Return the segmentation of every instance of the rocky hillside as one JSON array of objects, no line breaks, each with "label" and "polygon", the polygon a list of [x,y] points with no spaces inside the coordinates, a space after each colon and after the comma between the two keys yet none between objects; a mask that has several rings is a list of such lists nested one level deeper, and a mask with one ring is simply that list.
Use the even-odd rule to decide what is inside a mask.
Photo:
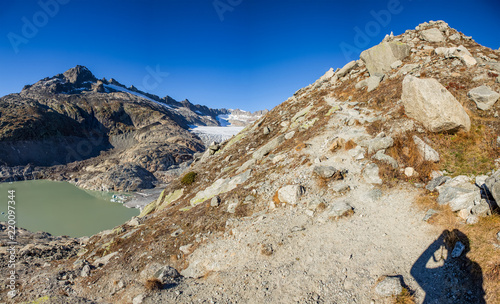
[{"label": "rocky hillside", "polygon": [[[141,215],[114,229],[71,243],[68,255],[53,257],[48,250],[37,250],[29,245],[19,248],[19,258],[31,257],[19,270],[18,294],[11,300],[4,289],[2,301],[62,303],[413,303],[496,303],[500,301],[499,271],[500,221],[497,211],[500,192],[499,163],[500,127],[498,116],[500,84],[500,52],[477,44],[474,40],[438,21],[425,23],[398,36],[388,36],[379,44],[361,54],[360,59],[335,70],[331,69],[316,82],[302,89],[231,139],[219,145],[214,145],[190,166],[186,174],[168,185],[158,199],[143,209]],[[67,244],[68,239],[51,245]]]},{"label": "rocky hillside", "polygon": [[230,115],[231,111],[224,109],[213,109],[203,106],[191,104],[188,100],[178,102],[168,96],[163,98],[140,91],[133,87],[127,88],[115,80],[98,79],[85,67],[77,66],[62,74],[43,79],[32,85],[25,86],[21,92],[0,98],[0,181],[9,181],[38,178],[45,178],[71,181],[84,188],[99,190],[134,190],[153,187],[157,183],[168,182],[173,176],[172,170],[181,164],[192,159],[193,154],[204,150],[204,145],[197,136],[187,131],[191,125],[220,126],[219,115]]}]

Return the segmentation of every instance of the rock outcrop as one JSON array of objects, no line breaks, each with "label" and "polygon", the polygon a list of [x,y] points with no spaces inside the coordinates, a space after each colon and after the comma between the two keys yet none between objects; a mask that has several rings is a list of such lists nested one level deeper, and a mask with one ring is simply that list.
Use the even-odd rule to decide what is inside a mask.
[{"label": "rock outcrop", "polygon": [[399,60],[406,58],[410,53],[410,47],[406,44],[399,42],[383,42],[382,43],[362,52],[360,56],[361,60],[363,60],[371,76],[379,76],[388,73],[391,69],[391,64]]}]

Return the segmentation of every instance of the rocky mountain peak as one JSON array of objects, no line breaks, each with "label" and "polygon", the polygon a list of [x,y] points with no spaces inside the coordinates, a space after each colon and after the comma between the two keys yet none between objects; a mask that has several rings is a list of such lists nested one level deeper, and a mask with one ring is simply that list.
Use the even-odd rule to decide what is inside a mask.
[{"label": "rocky mountain peak", "polygon": [[88,81],[93,82],[95,82],[97,79],[88,68],[84,66],[78,65],[70,69],[63,73],[63,75],[66,81],[73,84],[81,84]]}]

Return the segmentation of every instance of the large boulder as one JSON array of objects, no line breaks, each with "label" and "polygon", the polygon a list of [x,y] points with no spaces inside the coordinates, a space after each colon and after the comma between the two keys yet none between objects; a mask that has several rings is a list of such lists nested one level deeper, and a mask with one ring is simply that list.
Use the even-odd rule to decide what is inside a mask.
[{"label": "large boulder", "polygon": [[432,132],[455,131],[461,130],[469,131],[471,126],[470,119],[462,106],[450,92],[435,79],[420,79],[408,74],[403,81],[403,85],[402,100],[407,116],[416,120],[423,124],[425,128]]},{"label": "large boulder", "polygon": [[470,67],[476,65],[477,63],[476,59],[473,58],[471,53],[462,45],[458,46],[460,47],[453,47],[447,48],[443,47],[439,47],[434,50],[437,55],[444,55],[446,59],[447,58],[459,58],[466,66]]},{"label": "large boulder", "polygon": [[478,109],[483,110],[487,110],[491,108],[500,97],[500,94],[492,90],[491,89],[490,87],[483,85],[484,86],[477,87],[473,89],[468,92],[468,97],[472,99],[476,104]]},{"label": "large boulder", "polygon": [[497,205],[500,201],[500,170],[498,170],[488,178],[485,180],[485,184],[488,190],[495,201],[496,201]]},{"label": "large boulder", "polygon": [[445,41],[445,37],[444,36],[440,30],[436,28],[430,28],[432,29],[423,30],[420,34],[423,40],[430,42],[441,42]]},{"label": "large boulder", "polygon": [[364,61],[367,68],[371,76],[376,75],[381,75],[386,74],[391,71],[391,64],[406,57],[410,54],[410,48],[407,44],[399,42],[394,41],[390,42],[383,42],[369,49],[362,52],[360,58]]}]

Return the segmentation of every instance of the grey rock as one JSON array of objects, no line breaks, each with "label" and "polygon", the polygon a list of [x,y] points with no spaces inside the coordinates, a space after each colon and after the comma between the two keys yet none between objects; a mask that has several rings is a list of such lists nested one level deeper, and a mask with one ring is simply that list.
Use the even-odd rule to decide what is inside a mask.
[{"label": "grey rock", "polygon": [[111,259],[117,255],[118,255],[118,252],[115,251],[102,257],[95,260],[94,259],[93,265],[97,267],[101,267],[107,264]]},{"label": "grey rock", "polygon": [[483,186],[488,178],[488,176],[486,175],[480,175],[475,177],[475,184],[479,187]]},{"label": "grey rock", "polygon": [[427,222],[432,216],[440,212],[437,212],[439,211],[433,209],[429,209],[424,216],[423,221]]},{"label": "grey rock", "polygon": [[398,60],[394,62],[389,66],[393,69],[395,69],[401,66],[402,65],[402,61],[400,60]]},{"label": "grey rock", "polygon": [[305,189],[303,186],[299,185],[288,185],[278,190],[278,199],[282,202],[287,203],[292,205],[296,205],[299,201],[301,196],[305,193]]},{"label": "grey rock", "polygon": [[88,277],[90,275],[91,269],[89,265],[85,265],[82,269],[80,274],[82,278],[83,277]]},{"label": "grey rock", "polygon": [[368,198],[374,202],[379,200],[382,196],[382,191],[379,189],[373,189],[368,192]]},{"label": "grey rock", "polygon": [[339,78],[344,76],[357,66],[357,62],[356,61],[352,61],[348,63],[343,67],[343,68],[338,71],[335,75],[339,77]]},{"label": "grey rock", "polygon": [[462,45],[458,46],[460,47],[453,47],[447,48],[443,47],[439,47],[435,49],[435,53],[438,55],[444,55],[446,59],[447,58],[459,58],[463,63],[469,67],[473,66],[477,63],[476,59],[474,59],[469,51]]},{"label": "grey rock", "polygon": [[354,209],[350,204],[345,201],[339,201],[332,203],[328,211],[328,215],[332,217],[340,217],[345,215],[348,213],[353,211]]},{"label": "grey rock", "polygon": [[230,213],[234,214],[236,211],[237,206],[238,208],[239,202],[237,199],[232,199],[234,200],[229,201],[227,209],[227,212]]},{"label": "grey rock", "polygon": [[390,42],[383,42],[369,49],[362,52],[360,56],[361,60],[365,62],[366,67],[371,75],[377,75],[386,74],[391,71],[391,65],[398,60],[401,60],[407,57],[410,53],[410,47],[406,44],[399,42],[394,41]]},{"label": "grey rock", "polygon": [[468,92],[468,97],[472,99],[476,104],[477,108],[481,110],[489,110],[496,102],[500,98],[500,94],[492,90],[490,87],[483,85],[484,86],[477,87],[473,89]]},{"label": "grey rock", "polygon": [[402,290],[402,286],[399,278],[397,277],[386,277],[378,283],[375,288],[375,292],[380,296],[384,297],[388,297],[397,295],[401,294]]},{"label": "grey rock", "polygon": [[368,153],[371,154],[377,152],[377,151],[387,149],[393,146],[394,142],[392,137],[388,136],[384,137],[379,135],[378,134],[376,138],[371,139],[362,141],[359,145],[365,147],[367,147]]},{"label": "grey rock", "polygon": [[266,135],[270,133],[270,131],[269,127],[264,127],[263,132],[264,135]]},{"label": "grey rock", "polygon": [[218,207],[220,205],[221,201],[220,197],[218,196],[214,196],[211,200],[211,206],[214,207]]},{"label": "grey rock", "polygon": [[444,36],[440,30],[436,28],[430,28],[432,29],[423,30],[420,34],[423,40],[430,42],[441,42],[445,41],[445,37]]},{"label": "grey rock", "polygon": [[325,200],[321,197],[317,196],[317,197],[312,198],[309,202],[307,206],[308,209],[313,211],[317,210],[317,208],[321,205],[322,205],[326,206],[327,204]]},{"label": "grey rock", "polygon": [[497,231],[496,238],[499,242],[500,240],[500,230],[498,233]]},{"label": "grey rock", "polygon": [[465,249],[465,245],[462,242],[458,241],[457,241],[451,254],[452,258],[457,258],[461,256]]},{"label": "grey rock", "polygon": [[171,234],[172,237],[176,237],[183,233],[184,231],[180,228],[178,229]]},{"label": "grey rock", "polygon": [[382,180],[379,176],[379,167],[374,163],[371,163],[367,164],[363,171],[363,178],[364,178],[366,182],[376,184],[382,184]]},{"label": "grey rock", "polygon": [[373,75],[369,77],[367,81],[367,92],[371,92],[372,91],[378,87],[380,82],[383,80],[385,75]]},{"label": "grey rock", "polygon": [[493,197],[493,199],[498,203],[496,204],[500,203],[500,170],[498,170],[485,180],[485,184],[488,190]]},{"label": "grey rock", "polygon": [[330,187],[334,192],[341,193],[346,192],[350,190],[350,186],[345,182],[343,181],[339,181],[341,182],[337,182],[330,186],[332,187]]},{"label": "grey rock", "polygon": [[252,157],[255,159],[259,160],[261,159],[279,146],[285,139],[284,135],[279,135],[281,136],[276,137],[253,153]]},{"label": "grey rock", "polygon": [[144,300],[145,296],[142,294],[141,294],[137,295],[137,296],[133,298],[132,304],[142,304]]},{"label": "grey rock", "polygon": [[466,219],[466,224],[473,225],[473,224],[477,224],[479,221],[479,217],[476,215],[473,214],[469,215]]},{"label": "grey rock", "polygon": [[419,152],[422,156],[425,161],[439,162],[440,160],[439,153],[427,144],[421,139],[418,136],[414,135],[413,140]]},{"label": "grey rock", "polygon": [[388,164],[392,166],[394,169],[398,168],[398,164],[396,160],[390,156],[383,153],[382,150],[381,150],[376,153],[376,154],[372,156],[372,159],[375,159]]},{"label": "grey rock", "polygon": [[452,179],[448,176],[438,176],[430,181],[425,188],[430,191],[434,191],[436,188],[437,187],[443,184],[449,180],[451,180]]},{"label": "grey rock", "polygon": [[158,279],[164,284],[168,282],[172,279],[174,279],[180,277],[180,275],[178,271],[174,268],[170,266],[164,266],[156,271],[154,275],[157,279]]},{"label": "grey rock", "polygon": [[489,205],[486,201],[485,199],[480,199],[482,200],[476,202],[476,203],[472,208],[471,210],[472,214],[473,214],[479,217],[483,217],[490,216],[491,214],[490,206]]},{"label": "grey rock", "polygon": [[339,170],[332,166],[315,166],[313,170],[314,173],[319,176],[326,179],[334,177],[337,177],[334,179],[343,179],[345,175],[345,170]]},{"label": "grey rock", "polygon": [[457,211],[473,207],[475,201],[480,201],[480,193],[479,189],[475,190],[466,189],[457,187],[446,187],[441,190],[439,195],[437,201],[440,205],[448,204],[452,211]]},{"label": "grey rock", "polygon": [[357,89],[360,89],[366,87],[367,87],[367,92],[370,92],[377,88],[379,84],[383,79],[385,75],[373,75],[366,79],[362,80],[355,85],[356,90]]},{"label": "grey rock", "polygon": [[428,130],[432,132],[455,131],[461,129],[469,132],[471,124],[470,119],[462,106],[448,90],[444,87],[435,79],[420,79],[407,74],[403,81],[403,86],[402,99],[405,109],[407,115],[423,124]]}]

